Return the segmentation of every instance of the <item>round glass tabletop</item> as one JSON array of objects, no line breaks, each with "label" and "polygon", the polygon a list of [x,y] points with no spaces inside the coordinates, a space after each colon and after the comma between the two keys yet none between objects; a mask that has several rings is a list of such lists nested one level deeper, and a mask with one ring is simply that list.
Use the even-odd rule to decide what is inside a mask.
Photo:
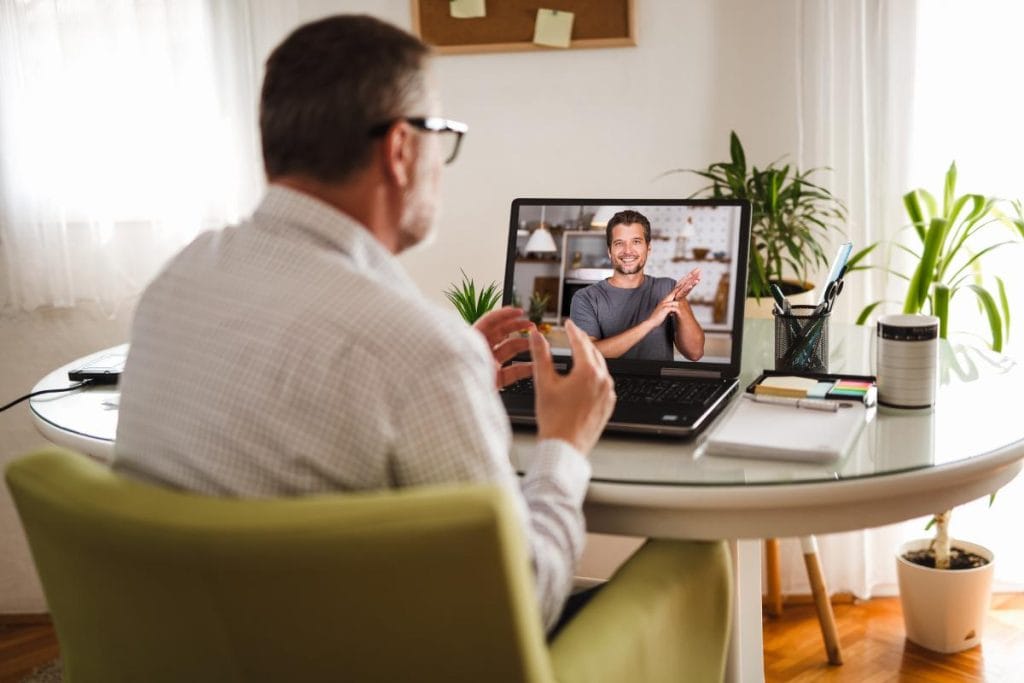
[{"label": "round glass tabletop", "polygon": [[[774,367],[773,321],[752,319],[745,324],[740,389],[722,414],[700,435],[689,439],[604,435],[591,455],[593,482],[695,486],[773,485],[859,479],[952,464],[1024,447],[1024,420],[1012,418],[1016,394],[1024,381],[1024,373],[1016,362],[988,349],[978,340],[940,340],[940,369],[937,399],[934,408],[907,410],[879,406],[868,410],[867,421],[852,447],[841,458],[827,464],[792,462],[777,459],[725,457],[705,454],[699,446],[720,420],[728,420],[744,389],[764,370]],[[832,325],[830,332],[829,369],[830,373],[875,374],[875,338],[873,326]],[[512,462],[522,471],[533,449],[535,434],[527,429],[515,431]]]}]

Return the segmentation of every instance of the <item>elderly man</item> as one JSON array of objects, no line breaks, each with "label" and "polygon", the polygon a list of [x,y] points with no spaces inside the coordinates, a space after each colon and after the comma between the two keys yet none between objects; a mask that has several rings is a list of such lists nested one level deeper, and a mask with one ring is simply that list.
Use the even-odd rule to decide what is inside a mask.
[{"label": "elderly man", "polygon": [[[534,331],[528,340],[508,334],[528,327],[520,309],[502,309],[486,317],[473,329],[425,299],[398,263],[395,255],[425,239],[435,218],[443,165],[454,160],[465,125],[445,119],[430,76],[428,48],[416,38],[370,17],[336,16],[300,27],[270,54],[261,96],[260,124],[268,191],[252,217],[240,225],[201,235],[174,258],[146,290],[138,306],[122,386],[115,468],[129,476],[184,489],[226,496],[283,496],[455,482],[495,482],[512,493],[531,552],[540,606],[546,625],[554,624],[568,593],[585,538],[581,506],[591,470],[586,456],[599,437],[616,399],[603,359],[580,329],[568,328],[576,366],[566,377],[555,373],[546,341]],[[537,388],[538,450],[521,482],[509,462],[511,430],[495,388],[532,373]],[[529,347],[534,363],[503,367],[503,363]]]}]

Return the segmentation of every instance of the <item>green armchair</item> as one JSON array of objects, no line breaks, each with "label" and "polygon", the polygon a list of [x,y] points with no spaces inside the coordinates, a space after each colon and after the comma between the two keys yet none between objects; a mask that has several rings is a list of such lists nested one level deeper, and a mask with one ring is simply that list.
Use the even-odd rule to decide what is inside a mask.
[{"label": "green armchair", "polygon": [[731,594],[729,551],[723,543],[651,541],[638,551],[549,645],[545,640],[533,592],[530,564],[508,500],[498,489],[486,486],[443,487],[367,493],[317,495],[290,499],[225,499],[178,492],[130,481],[78,454],[49,448],[10,464],[5,475],[25,528],[58,634],[66,681],[205,681],[300,680],[403,681],[706,681],[722,679],[727,648]]}]

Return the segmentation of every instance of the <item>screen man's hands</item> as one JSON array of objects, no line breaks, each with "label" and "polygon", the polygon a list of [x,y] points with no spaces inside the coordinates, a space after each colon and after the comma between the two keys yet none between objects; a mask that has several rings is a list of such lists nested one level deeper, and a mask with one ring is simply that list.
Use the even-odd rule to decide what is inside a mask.
[{"label": "screen man's hands", "polygon": [[701,272],[699,268],[695,268],[678,280],[673,290],[674,300],[686,298],[688,295],[699,283],[701,279]]},{"label": "screen man's hands", "polygon": [[541,439],[563,439],[585,455],[592,450],[607,423],[615,404],[614,382],[608,371],[605,359],[586,335],[570,319],[565,324],[573,359],[573,369],[565,376],[559,375],[555,369],[547,340],[536,330],[530,332],[529,346],[533,361],[538,434]]},{"label": "screen man's hands", "polygon": [[695,268],[678,280],[673,289],[660,301],[646,321],[651,328],[661,325],[670,314],[678,316],[680,308],[679,302],[687,297],[690,292],[699,284],[701,277],[701,272],[699,268]]}]

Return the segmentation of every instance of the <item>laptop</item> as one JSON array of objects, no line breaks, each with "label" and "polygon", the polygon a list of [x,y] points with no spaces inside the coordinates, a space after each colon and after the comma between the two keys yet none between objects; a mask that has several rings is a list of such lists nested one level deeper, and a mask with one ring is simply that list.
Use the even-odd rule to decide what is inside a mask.
[{"label": "laptop", "polygon": [[[563,372],[571,369],[571,355],[564,325],[569,318],[598,340],[648,316],[645,307],[696,268],[700,269],[700,282],[685,296],[704,335],[701,354],[684,329],[683,344],[690,358],[679,350],[673,314],[647,338],[613,358],[606,356],[619,399],[606,431],[684,436],[694,435],[707,426],[737,389],[740,370],[751,214],[749,201],[726,199],[575,199],[521,198],[512,202],[502,304],[518,305],[542,318],[541,327],[552,349],[556,368]],[[645,262],[639,248],[615,256],[620,271],[642,271],[641,288],[616,288],[606,281],[616,272],[606,240],[607,224],[620,225],[625,219],[644,226],[638,214],[649,223],[650,240]],[[503,389],[502,398],[512,424],[535,425],[533,383],[528,378]],[[632,226],[625,231],[635,235],[638,229]]]}]

